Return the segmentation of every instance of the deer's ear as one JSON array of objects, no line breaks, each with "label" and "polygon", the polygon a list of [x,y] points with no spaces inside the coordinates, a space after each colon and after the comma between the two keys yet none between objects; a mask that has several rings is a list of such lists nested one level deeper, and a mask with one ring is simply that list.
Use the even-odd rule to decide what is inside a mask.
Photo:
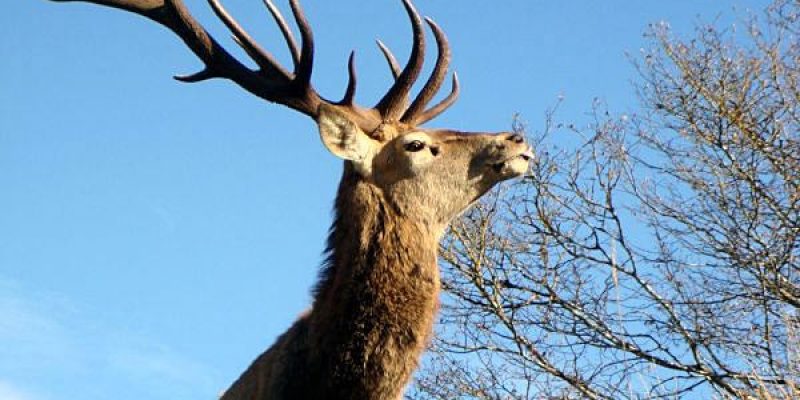
[{"label": "deer's ear", "polygon": [[324,145],[331,153],[340,158],[351,161],[359,172],[367,176],[371,172],[372,160],[377,144],[366,134],[343,112],[335,107],[324,104],[320,106],[319,115],[317,119],[320,136]]}]

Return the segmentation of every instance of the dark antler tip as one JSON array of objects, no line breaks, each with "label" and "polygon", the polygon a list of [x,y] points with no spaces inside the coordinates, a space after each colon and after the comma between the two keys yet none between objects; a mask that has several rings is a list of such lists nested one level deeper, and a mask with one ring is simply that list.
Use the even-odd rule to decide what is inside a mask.
[{"label": "dark antler tip", "polygon": [[410,0],[403,0],[403,3],[406,10],[408,14],[411,18],[413,21],[417,22],[420,20],[420,16],[418,12],[415,7]]},{"label": "dark antler tip", "polygon": [[351,107],[353,105],[356,88],[357,81],[355,63],[355,50],[351,50],[348,61],[348,84],[344,95],[342,99],[338,104],[346,105]]},{"label": "dark antler tip", "polygon": [[454,71],[452,75],[451,84],[451,92],[453,96],[458,96],[458,95],[460,91],[460,82],[457,73]]},{"label": "dark antler tip", "polygon": [[433,19],[429,17],[424,17],[425,21],[433,31],[439,35],[444,36],[444,33],[442,29]]},{"label": "dark antler tip", "polygon": [[177,75],[173,76],[174,79],[185,83],[194,83],[210,79],[217,77],[215,73],[208,69],[204,69],[196,73],[185,75]]},{"label": "dark antler tip", "polygon": [[415,11],[415,8],[411,0],[402,0],[404,4],[404,6],[410,9],[414,9]]}]

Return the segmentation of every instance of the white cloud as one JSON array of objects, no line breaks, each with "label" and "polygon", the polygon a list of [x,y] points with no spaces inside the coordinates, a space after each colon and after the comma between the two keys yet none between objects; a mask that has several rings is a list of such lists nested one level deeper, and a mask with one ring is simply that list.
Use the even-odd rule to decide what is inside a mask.
[{"label": "white cloud", "polygon": [[17,369],[24,369],[50,363],[61,362],[70,358],[68,353],[70,348],[68,331],[60,319],[69,314],[69,308],[66,301],[59,302],[45,295],[34,295],[36,300],[29,298],[20,286],[8,280],[0,278],[0,343],[7,344],[0,347],[0,372],[10,364]]},{"label": "white cloud", "polygon": [[[214,398],[217,388],[209,386],[216,374],[213,369],[173,350],[156,339],[113,326],[101,320],[87,307],[80,307],[57,293],[37,292],[0,276],[0,344],[0,400],[41,400],[41,396],[34,396],[10,382],[36,382],[35,391],[53,399],[70,398],[92,399],[123,398],[175,399],[190,398]],[[121,396],[118,387],[130,388]]]},{"label": "white cloud", "polygon": [[31,394],[21,389],[15,385],[9,382],[4,380],[0,380],[0,399],[5,400],[38,400],[38,398]]}]

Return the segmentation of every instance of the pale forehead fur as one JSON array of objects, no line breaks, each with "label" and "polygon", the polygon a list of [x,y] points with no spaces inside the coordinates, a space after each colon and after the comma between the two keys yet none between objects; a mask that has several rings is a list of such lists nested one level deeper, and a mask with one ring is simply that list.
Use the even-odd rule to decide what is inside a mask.
[{"label": "pale forehead fur", "polygon": [[427,133],[423,131],[413,131],[401,136],[400,140],[404,143],[409,143],[415,141],[413,140],[418,140],[427,143],[432,140],[431,136]]},{"label": "pale forehead fur", "polygon": [[457,141],[475,139],[484,139],[490,137],[495,137],[512,134],[512,132],[470,132],[446,129],[418,129],[413,131],[399,135],[397,135],[403,138],[417,136],[440,142]]}]

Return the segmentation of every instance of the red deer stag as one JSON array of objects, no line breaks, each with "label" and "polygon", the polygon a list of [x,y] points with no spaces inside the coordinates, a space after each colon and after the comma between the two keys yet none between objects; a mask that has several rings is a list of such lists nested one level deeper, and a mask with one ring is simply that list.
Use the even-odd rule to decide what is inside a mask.
[{"label": "red deer stag", "polygon": [[432,329],[440,286],[437,258],[438,243],[449,222],[498,182],[524,174],[533,153],[520,135],[508,133],[467,133],[443,129],[423,129],[418,126],[438,116],[455,101],[459,90],[455,73],[450,94],[431,108],[426,108],[447,76],[450,52],[444,33],[432,20],[426,19],[438,46],[438,56],[432,73],[417,96],[409,102],[408,95],[422,68],[426,38],[421,18],[409,0],[403,2],[413,28],[413,47],[408,63],[401,69],[390,51],[379,42],[396,81],[373,108],[363,108],[354,104],[356,77],[352,53],[349,62],[349,83],[341,101],[324,100],[310,84],[314,52],[312,32],[297,0],[289,1],[302,39],[299,47],[286,21],[270,0],[264,2],[283,34],[293,57],[293,72],[289,72],[253,40],[216,0],[209,0],[212,9],[233,34],[235,40],[259,67],[255,71],[245,66],[217,43],[189,12],[181,0],[81,0],[138,13],[174,31],[206,66],[203,70],[192,75],[175,77],[182,82],[197,82],[213,78],[225,78],[262,99],[287,106],[316,120],[321,140],[330,152],[346,161],[335,203],[335,217],[328,241],[327,258],[314,291],[313,306],[267,349],[222,396],[222,400],[247,399],[399,399],[417,364]]}]

